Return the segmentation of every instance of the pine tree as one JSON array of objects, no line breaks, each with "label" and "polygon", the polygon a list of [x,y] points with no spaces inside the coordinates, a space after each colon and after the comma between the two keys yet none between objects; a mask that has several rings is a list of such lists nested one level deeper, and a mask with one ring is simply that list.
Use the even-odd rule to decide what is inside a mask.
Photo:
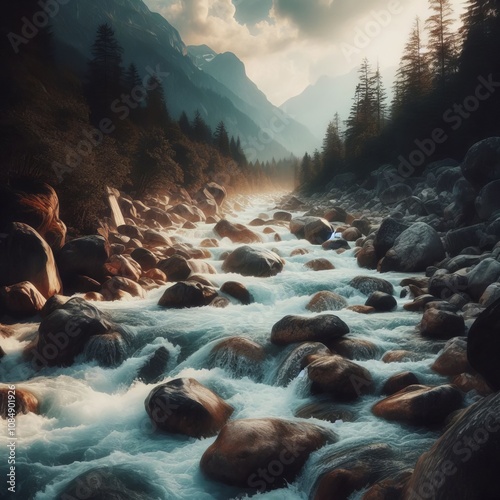
[{"label": "pine tree", "polygon": [[428,35],[428,51],[430,68],[434,77],[434,82],[442,89],[450,80],[451,75],[456,72],[457,58],[457,51],[456,34],[452,31],[453,23],[453,11],[451,0],[429,0],[432,15],[427,19],[426,24]]},{"label": "pine tree", "polygon": [[323,143],[322,155],[323,163],[323,168],[320,177],[320,181],[324,182],[327,181],[337,174],[343,169],[344,159],[344,146],[338,128],[333,121],[329,123]]},{"label": "pine tree", "polygon": [[209,144],[212,140],[212,132],[202,117],[199,111],[197,110],[194,117],[192,125],[194,140],[198,142]]},{"label": "pine tree", "polygon": [[121,96],[122,88],[122,78],[123,74],[122,61],[122,56],[123,50],[116,40],[113,30],[109,24],[103,24],[98,27],[96,39],[91,49],[91,52],[93,57],[89,64],[87,93],[92,122],[96,123],[110,114],[110,106],[113,101]]},{"label": "pine tree", "polygon": [[376,131],[378,135],[382,129],[385,122],[387,105],[386,103],[387,97],[387,93],[385,89],[380,71],[379,65],[377,65],[377,69],[375,73],[372,77],[372,81],[371,84],[373,88],[374,92],[374,110],[376,125]]},{"label": "pine tree", "polygon": [[218,125],[214,134],[214,144],[221,154],[225,156],[230,156],[231,154],[230,143],[227,131],[224,122],[220,121]]},{"label": "pine tree", "polygon": [[180,116],[178,124],[183,134],[191,138],[193,137],[193,130],[188,118],[187,114],[183,111]]},{"label": "pine tree", "polygon": [[146,124],[151,127],[156,127],[165,130],[170,123],[170,117],[167,108],[164,90],[160,79],[155,74],[149,78],[145,112],[146,118]]}]

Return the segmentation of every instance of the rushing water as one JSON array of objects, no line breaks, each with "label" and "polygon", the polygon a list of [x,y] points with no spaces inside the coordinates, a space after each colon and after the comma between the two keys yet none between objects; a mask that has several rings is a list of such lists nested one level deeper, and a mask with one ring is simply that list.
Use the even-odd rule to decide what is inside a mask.
[{"label": "rushing water", "polygon": [[[340,255],[298,240],[285,227],[275,226],[283,241],[275,243],[273,235],[264,235],[264,247],[277,250],[286,261],[285,271],[273,278],[262,279],[222,274],[220,255],[239,246],[224,238],[213,252],[211,262],[220,274],[207,277],[219,286],[229,279],[246,284],[256,302],[246,306],[233,304],[224,309],[206,307],[201,309],[165,310],[156,305],[164,289],[149,292],[146,299],[96,304],[133,332],[141,346],[133,356],[117,368],[108,369],[80,360],[68,368],[51,368],[35,373],[21,359],[22,352],[38,325],[18,325],[16,337],[1,340],[7,354],[0,364],[0,380],[31,390],[41,401],[41,415],[30,414],[17,417],[17,498],[53,499],[68,481],[87,470],[104,465],[129,465],[139,476],[160,489],[162,498],[197,499],[228,499],[240,496],[241,492],[205,478],[200,472],[199,459],[215,438],[199,439],[152,433],[143,402],[153,386],[135,380],[138,370],[159,346],[165,346],[171,355],[165,381],[179,377],[192,377],[216,392],[236,409],[231,418],[279,417],[293,420],[295,410],[313,399],[308,394],[307,378],[301,374],[286,387],[276,386],[277,369],[291,348],[279,349],[269,343],[272,325],[288,314],[313,315],[304,308],[313,294],[322,290],[334,291],[347,298],[350,305],[364,304],[366,298],[347,284],[355,275],[377,275],[375,271],[359,270],[352,250]],[[436,344],[423,341],[414,331],[421,315],[402,310],[405,299],[399,299],[396,312],[365,315],[346,310],[334,312],[350,326],[352,336],[372,341],[381,352],[376,359],[357,362],[371,371],[378,389],[389,376],[407,370],[414,372],[423,384],[443,383],[444,379],[431,371],[430,366],[437,352]],[[338,448],[365,443],[387,443],[396,451],[401,461],[411,468],[421,452],[429,448],[436,438],[436,433],[378,419],[371,414],[370,408],[381,396],[366,396],[348,408],[356,414],[356,421],[332,423],[313,419],[309,421],[337,431],[339,443],[325,447],[311,456],[298,479],[286,489],[261,494],[259,498],[289,500],[307,498],[321,469],[321,458]],[[263,367],[243,365],[238,369],[221,366],[209,369],[210,351],[217,341],[231,336],[245,336],[265,346],[267,354]],[[253,199],[234,221],[247,223],[263,211],[272,216],[275,199],[261,197]],[[385,364],[381,360],[383,353],[395,349],[408,349],[423,354],[423,361]],[[179,240],[196,244],[208,237],[214,237],[212,226],[200,225],[198,229],[178,231]],[[303,266],[306,262],[318,257],[329,258],[336,270],[315,272]],[[382,276],[393,284],[399,297],[402,275],[391,273]],[[290,257],[295,248],[308,248],[310,254]],[[2,432],[1,455],[6,454],[6,433]]]}]

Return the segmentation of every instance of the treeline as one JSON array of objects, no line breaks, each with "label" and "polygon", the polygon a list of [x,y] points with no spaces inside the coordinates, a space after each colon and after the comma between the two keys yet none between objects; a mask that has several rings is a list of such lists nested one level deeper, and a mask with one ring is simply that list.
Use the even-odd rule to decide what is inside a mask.
[{"label": "treeline", "polygon": [[500,135],[500,58],[498,50],[500,46],[500,3],[496,0],[468,0],[465,12],[458,23],[450,0],[429,0],[431,16],[424,22],[416,18],[404,48],[393,89],[393,100],[389,103],[379,70],[366,59],[362,63],[349,118],[341,125],[337,116],[328,127],[322,149],[304,157],[299,174],[299,183],[315,189],[324,185],[337,174],[351,172],[360,178],[386,163],[392,163],[406,173],[417,172],[431,162],[449,157],[460,159],[472,144],[488,136]]},{"label": "treeline", "polygon": [[122,189],[138,197],[150,192],[183,187],[193,192],[209,181],[221,182],[230,190],[261,190],[274,187],[282,181],[281,170],[248,164],[239,137],[231,137],[222,121],[213,132],[199,111],[190,118],[184,113],[177,121],[168,112],[168,101],[176,96],[165,96],[163,82],[170,74],[163,68],[147,68],[147,74],[141,75],[133,63],[126,69],[123,64],[124,54],[109,24],[99,26],[91,51],[92,55],[85,78],[80,78],[57,63],[55,41],[48,26],[42,27],[29,39],[22,35],[23,19],[31,19],[42,8],[36,0],[10,3],[0,23],[1,62],[0,104],[2,115],[0,126],[0,182],[9,183],[11,179],[22,177],[36,178],[54,185],[59,195],[63,220],[80,232],[94,232],[98,218],[104,214],[106,186]]}]

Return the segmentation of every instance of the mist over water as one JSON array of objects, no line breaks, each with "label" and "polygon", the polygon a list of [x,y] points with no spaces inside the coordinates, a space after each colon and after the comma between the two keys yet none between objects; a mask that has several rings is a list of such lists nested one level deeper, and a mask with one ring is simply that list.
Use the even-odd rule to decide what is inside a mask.
[{"label": "mist over water", "polygon": [[[309,420],[316,424],[334,430],[340,437],[338,443],[327,446],[312,454],[298,479],[287,488],[256,495],[220,484],[203,477],[199,467],[200,457],[216,438],[198,439],[153,432],[143,402],[153,387],[136,380],[138,371],[161,345],[171,354],[164,382],[179,377],[192,377],[218,394],[236,409],[231,419],[273,417],[295,420],[295,410],[311,401],[307,378],[303,372],[285,387],[277,385],[279,368],[293,347],[279,348],[270,344],[271,327],[288,313],[314,317],[305,306],[316,292],[324,290],[334,291],[346,298],[350,306],[364,304],[367,298],[348,284],[357,275],[378,275],[373,271],[358,268],[352,249],[340,255],[296,238],[284,226],[273,226],[283,239],[277,243],[272,235],[262,235],[262,228],[251,228],[263,236],[265,242],[257,246],[274,249],[286,260],[284,271],[275,277],[263,279],[222,273],[220,255],[239,246],[224,238],[208,262],[220,273],[206,277],[218,286],[229,280],[244,283],[256,301],[246,306],[234,303],[223,309],[209,307],[169,311],[156,305],[166,287],[149,292],[145,300],[97,303],[97,307],[110,313],[115,321],[134,334],[135,353],[117,368],[104,368],[77,358],[73,366],[64,368],[46,368],[36,373],[21,357],[21,352],[36,331],[36,326],[27,324],[16,327],[16,337],[1,340],[6,355],[0,364],[0,380],[34,392],[41,402],[40,415],[29,414],[17,416],[17,498],[43,500],[54,499],[70,480],[90,469],[110,465],[124,466],[155,487],[158,498],[209,500],[251,497],[294,500],[307,498],[323,466],[322,459],[335,451],[366,443],[386,443],[394,449],[399,461],[412,468],[419,455],[433,444],[439,433],[381,420],[371,414],[371,407],[381,396],[365,396],[353,404],[333,406],[348,409],[356,415],[353,422]],[[405,371],[414,372],[422,384],[446,383],[446,379],[432,372],[430,366],[440,346],[423,340],[414,330],[421,316],[401,309],[406,299],[398,299],[398,308],[395,312],[364,315],[346,310],[333,312],[350,326],[350,337],[368,340],[377,346],[378,354],[375,359],[355,361],[371,372],[379,395],[381,386],[392,375]],[[233,359],[213,358],[211,351],[218,341],[235,336],[246,337],[266,347],[266,358],[261,367]],[[233,221],[246,224],[263,212],[272,216],[276,197],[251,197],[247,206]],[[198,229],[178,231],[177,239],[198,246],[203,239],[215,237],[211,226],[199,225]],[[422,361],[385,364],[381,360],[385,351],[405,349],[422,354]],[[305,267],[305,263],[316,258],[326,258],[334,264],[335,270],[315,272]],[[396,298],[400,293],[399,284],[404,275],[389,273],[382,277],[394,285]],[[307,248],[310,254],[290,257],[296,248]],[[6,449],[7,437],[2,433],[0,447]]]}]

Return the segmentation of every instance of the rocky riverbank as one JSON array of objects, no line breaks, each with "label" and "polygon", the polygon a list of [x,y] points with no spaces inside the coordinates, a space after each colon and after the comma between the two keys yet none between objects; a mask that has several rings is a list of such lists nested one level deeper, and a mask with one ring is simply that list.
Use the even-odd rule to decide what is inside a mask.
[{"label": "rocky riverbank", "polygon": [[[74,495],[83,482],[95,496],[118,492],[119,498],[189,498],[207,491],[207,498],[233,498],[297,484],[298,492],[284,492],[287,497],[389,499],[440,498],[497,498],[500,487],[494,475],[500,428],[497,390],[500,385],[498,326],[500,319],[500,206],[494,194],[500,178],[500,139],[492,138],[475,145],[460,165],[452,160],[428,166],[422,177],[404,177],[393,167],[383,167],[359,186],[346,175],[335,179],[328,193],[307,198],[298,194],[286,196],[273,208],[248,216],[250,204],[246,197],[228,199],[224,188],[212,182],[196,193],[167,193],[139,201],[113,191],[126,223],[117,226],[112,218],[102,222],[100,234],[67,240],[66,227],[59,217],[57,195],[48,185],[5,189],[2,205],[0,248],[0,295],[1,332],[0,370],[9,384],[16,383],[18,421],[39,413],[39,427],[52,418],[61,426],[69,418],[65,404],[53,398],[52,384],[70,389],[95,368],[112,380],[126,372],[125,387],[110,389],[124,395],[138,391],[145,406],[128,410],[141,429],[134,446],[147,446],[133,461],[147,461],[163,438],[173,457],[180,439],[192,446],[201,491],[181,491],[159,479],[146,481],[104,452],[107,430],[96,445],[90,437],[82,454],[40,462],[69,468],[59,479],[45,468],[40,487],[21,479],[22,488],[38,499]],[[381,425],[398,435],[397,444],[374,439],[367,427]],[[263,411],[252,395],[271,391],[278,409]],[[0,389],[0,410],[7,416],[8,388]],[[92,399],[78,398],[81,411],[91,411]],[[111,303],[125,303],[132,313],[116,312]],[[83,468],[74,466],[101,455],[105,458]],[[26,430],[34,454],[39,439]],[[250,381],[247,394],[231,387]],[[148,314],[165,318],[149,325]],[[123,433],[129,428],[118,423],[113,432]],[[259,411],[245,407],[246,396]],[[398,325],[409,324],[401,337]],[[365,431],[368,442],[358,440]]]}]

